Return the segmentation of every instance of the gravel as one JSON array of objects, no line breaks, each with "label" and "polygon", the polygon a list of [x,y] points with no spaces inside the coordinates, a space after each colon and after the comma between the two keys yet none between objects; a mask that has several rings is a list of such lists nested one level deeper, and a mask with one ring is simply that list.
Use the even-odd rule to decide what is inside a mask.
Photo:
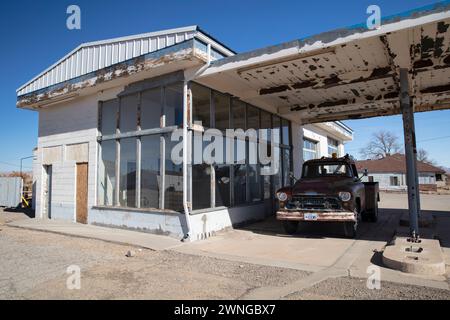
[{"label": "gravel", "polygon": [[346,277],[336,278],[328,279],[308,289],[290,295],[286,297],[288,299],[299,300],[307,300],[311,299],[322,300],[345,299],[358,300],[444,300],[450,300],[450,291],[446,290],[415,286],[403,284],[399,284],[388,282],[381,282],[381,290],[371,290],[366,287],[366,280],[362,279]]}]

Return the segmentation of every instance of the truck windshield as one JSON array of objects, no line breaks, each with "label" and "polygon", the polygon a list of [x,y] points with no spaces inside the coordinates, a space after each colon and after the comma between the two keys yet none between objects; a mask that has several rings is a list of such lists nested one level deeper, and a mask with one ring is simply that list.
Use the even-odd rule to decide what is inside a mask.
[{"label": "truck windshield", "polygon": [[304,165],[303,174],[303,178],[308,178],[327,177],[331,176],[348,177],[352,177],[351,169],[347,164],[343,163],[312,163]]}]

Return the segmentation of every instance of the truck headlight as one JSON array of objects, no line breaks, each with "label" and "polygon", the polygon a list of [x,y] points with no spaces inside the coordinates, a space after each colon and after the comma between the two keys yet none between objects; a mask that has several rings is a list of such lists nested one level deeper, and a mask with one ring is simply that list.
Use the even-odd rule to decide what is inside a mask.
[{"label": "truck headlight", "polygon": [[279,192],[278,194],[277,192],[277,196],[278,200],[283,202],[287,200],[288,198],[287,194],[283,192]]},{"label": "truck headlight", "polygon": [[351,197],[351,193],[349,192],[339,192],[339,198],[343,201],[345,202],[350,201]]}]

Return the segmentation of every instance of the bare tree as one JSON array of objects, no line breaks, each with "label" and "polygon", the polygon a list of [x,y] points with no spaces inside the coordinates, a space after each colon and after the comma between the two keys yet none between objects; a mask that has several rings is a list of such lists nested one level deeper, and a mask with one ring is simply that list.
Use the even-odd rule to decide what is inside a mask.
[{"label": "bare tree", "polygon": [[435,165],[436,164],[435,161],[429,158],[429,154],[426,150],[422,149],[419,149],[417,153],[417,160],[422,162],[427,163],[431,165]]},{"label": "bare tree", "polygon": [[363,158],[368,159],[380,159],[392,154],[397,153],[402,151],[400,146],[399,139],[394,133],[387,131],[382,130],[377,132],[372,135],[372,139],[366,147],[361,148],[359,152]]}]

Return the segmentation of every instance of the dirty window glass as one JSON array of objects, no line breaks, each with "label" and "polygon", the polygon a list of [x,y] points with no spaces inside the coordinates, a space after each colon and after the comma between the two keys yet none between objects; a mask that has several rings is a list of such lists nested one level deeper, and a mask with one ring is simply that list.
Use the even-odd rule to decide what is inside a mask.
[{"label": "dirty window glass", "polygon": [[120,106],[120,132],[122,133],[136,131],[137,129],[137,116],[138,102],[139,102],[137,93],[132,95],[126,96],[121,99]]},{"label": "dirty window glass", "polygon": [[201,121],[202,125],[207,128],[211,128],[210,121],[210,90],[194,83],[193,82],[191,86],[192,94],[192,99],[193,103],[192,110],[193,123],[196,122]]},{"label": "dirty window glass", "polygon": [[337,164],[333,163],[327,164],[322,164],[318,163],[316,164],[311,164],[305,165],[304,170],[303,177],[308,178],[312,178],[328,176],[337,176],[352,177],[351,170],[348,165],[344,164]]},{"label": "dirty window glass", "polygon": [[100,130],[102,135],[110,135],[116,133],[117,119],[118,111],[119,108],[118,99],[112,99],[114,100],[109,100],[102,103],[101,118],[101,125]]},{"label": "dirty window glass", "polygon": [[113,206],[115,203],[115,192],[116,178],[115,174],[116,154],[116,140],[111,140],[109,141],[103,141],[101,144],[101,158],[99,159],[98,170],[98,205],[107,206]]},{"label": "dirty window glass", "polygon": [[176,84],[165,87],[165,104],[164,113],[166,117],[166,126],[182,126],[183,122],[183,86],[180,82]]},{"label": "dirty window glass", "polygon": [[216,128],[223,131],[230,128],[229,122],[230,100],[228,96],[218,93],[214,92],[213,97],[214,102],[215,118],[215,128]]},{"label": "dirty window glass", "polygon": [[119,202],[120,206],[127,207],[136,207],[136,138],[127,138],[120,140],[120,177]]},{"label": "dirty window glass", "polygon": [[161,100],[161,88],[154,88],[156,89],[147,90],[142,92],[141,99],[141,129],[143,130],[147,129],[160,128],[161,107],[162,109]]},{"label": "dirty window glass", "polygon": [[161,179],[160,174],[160,135],[153,135],[149,136],[141,137],[141,198],[140,202],[141,208],[159,208],[160,184]]},{"label": "dirty window glass", "polygon": [[166,134],[165,139],[165,194],[164,192],[165,197],[164,208],[167,209],[177,211],[183,211],[183,169],[181,164],[175,164],[172,160],[171,154],[173,147],[180,143],[177,141],[171,141],[171,136]]}]

